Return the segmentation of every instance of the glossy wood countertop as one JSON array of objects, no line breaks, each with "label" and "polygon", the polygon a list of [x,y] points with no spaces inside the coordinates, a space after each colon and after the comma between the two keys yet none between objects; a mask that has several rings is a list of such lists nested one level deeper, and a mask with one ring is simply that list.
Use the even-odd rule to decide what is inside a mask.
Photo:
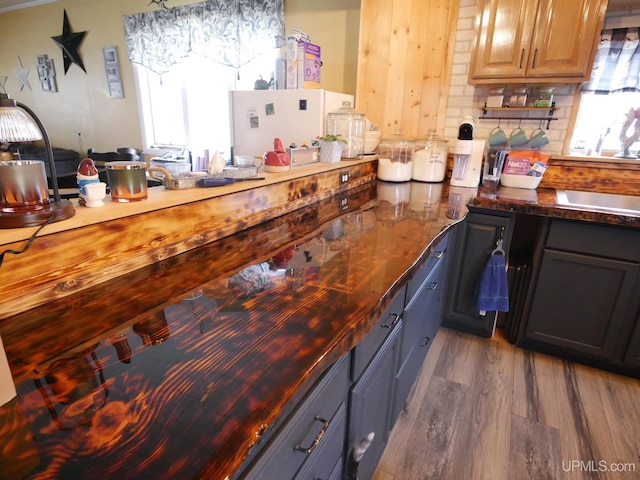
[{"label": "glossy wood countertop", "polygon": [[640,213],[636,214],[627,213],[623,214],[595,208],[579,207],[571,207],[558,204],[555,188],[539,188],[535,190],[501,187],[495,191],[488,190],[481,187],[470,201],[470,206],[490,210],[503,211],[574,220],[635,228],[640,228]]},{"label": "glossy wood countertop", "polygon": [[188,252],[135,271],[79,293],[1,320],[0,329],[19,396],[0,409],[1,478],[128,478],[231,478],[281,422],[324,370],[359,342],[421,263],[428,258],[438,237],[465,215],[464,205],[459,205],[447,215],[447,185],[371,183],[348,191],[348,197],[327,199]]},{"label": "glossy wood countertop", "polygon": [[553,190],[491,192],[415,182],[396,184],[378,181],[352,188],[345,196],[326,198],[214,242],[27,311],[0,320],[0,330],[19,396],[0,410],[0,477],[8,479],[234,478],[327,368],[361,341],[397,293],[433,251],[439,238],[466,215],[466,204],[480,208],[637,226],[637,219],[621,221],[613,216],[561,208],[552,197]]}]

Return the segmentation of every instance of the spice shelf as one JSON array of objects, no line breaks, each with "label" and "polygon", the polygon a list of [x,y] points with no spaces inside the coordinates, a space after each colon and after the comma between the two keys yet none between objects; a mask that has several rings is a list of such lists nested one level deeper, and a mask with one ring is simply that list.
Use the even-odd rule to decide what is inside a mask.
[{"label": "spice shelf", "polygon": [[[487,107],[486,104],[481,108],[482,114],[479,118],[482,119],[509,120],[532,121],[547,122],[547,126],[546,129],[548,129],[551,121],[559,119],[553,115],[559,110],[555,105],[554,101],[550,107]],[[507,112],[516,113],[515,115],[506,115]],[[531,113],[540,114],[540,115],[531,116]]]}]

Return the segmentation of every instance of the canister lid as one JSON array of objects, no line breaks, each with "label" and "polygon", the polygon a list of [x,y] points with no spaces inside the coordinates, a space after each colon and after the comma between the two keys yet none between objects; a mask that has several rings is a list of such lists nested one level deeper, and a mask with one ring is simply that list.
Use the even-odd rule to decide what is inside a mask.
[{"label": "canister lid", "polygon": [[345,115],[352,116],[358,118],[364,117],[364,114],[356,111],[351,105],[351,102],[347,101],[344,101],[341,108],[336,111],[328,113],[331,115]]},{"label": "canister lid", "polygon": [[139,170],[146,169],[146,162],[124,161],[114,161],[105,163],[105,168],[111,170]]}]

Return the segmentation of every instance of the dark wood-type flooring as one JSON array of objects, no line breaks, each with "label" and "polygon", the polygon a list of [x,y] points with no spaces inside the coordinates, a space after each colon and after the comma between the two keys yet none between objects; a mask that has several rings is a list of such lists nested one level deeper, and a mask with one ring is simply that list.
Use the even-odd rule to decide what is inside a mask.
[{"label": "dark wood-type flooring", "polygon": [[485,339],[441,328],[432,346],[405,410],[394,428],[373,480],[449,480],[640,479],[640,381],[518,348],[499,338]]}]

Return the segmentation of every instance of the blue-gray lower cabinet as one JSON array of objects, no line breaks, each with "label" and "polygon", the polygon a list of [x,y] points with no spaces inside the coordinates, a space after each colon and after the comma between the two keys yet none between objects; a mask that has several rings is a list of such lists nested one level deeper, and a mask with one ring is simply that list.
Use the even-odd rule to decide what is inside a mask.
[{"label": "blue-gray lower cabinet", "polygon": [[254,480],[293,479],[329,479],[334,470],[341,469],[346,430],[346,420],[348,393],[350,384],[349,377],[350,354],[347,354],[330,368],[307,395],[289,418],[267,443],[252,466],[241,478]]},{"label": "blue-gray lower cabinet", "polygon": [[640,311],[636,320],[635,327],[628,345],[624,355],[624,364],[634,368],[640,371]]},{"label": "blue-gray lower cabinet", "polygon": [[548,222],[543,241],[539,246],[538,258],[528,293],[524,319],[517,344],[522,347],[541,351],[640,378],[640,266],[640,231],[616,226],[556,219]]},{"label": "blue-gray lower cabinet", "polygon": [[409,282],[406,295],[399,355],[397,366],[391,417],[391,426],[393,426],[405,405],[433,340],[442,322],[444,296],[448,258],[448,250],[451,234],[441,240],[425,263]]},{"label": "blue-gray lower cabinet", "polygon": [[403,328],[401,334],[400,352],[395,380],[394,397],[391,416],[391,425],[392,427],[404,407],[430,347],[442,322],[442,297],[441,293],[444,289],[446,259],[443,255],[436,265],[432,267],[429,273],[407,305],[403,314]]},{"label": "blue-gray lower cabinet", "polygon": [[387,443],[390,427],[391,412],[396,365],[399,346],[399,334],[402,329],[402,320],[395,326],[365,371],[351,389],[349,406],[348,437],[348,446],[346,455],[350,455],[354,445],[372,432],[376,435],[372,443],[365,453],[359,465],[358,472],[358,480],[367,480],[371,478]]},{"label": "blue-gray lower cabinet", "polygon": [[515,219],[515,214],[504,212],[479,213],[474,211],[469,213],[463,222],[456,226],[455,241],[451,253],[451,268],[447,290],[446,308],[444,314],[443,325],[453,329],[485,337],[491,337],[493,334],[497,312],[489,312],[485,315],[480,315],[479,311],[475,304],[477,284],[497,241],[502,235],[504,252],[508,258]]}]

